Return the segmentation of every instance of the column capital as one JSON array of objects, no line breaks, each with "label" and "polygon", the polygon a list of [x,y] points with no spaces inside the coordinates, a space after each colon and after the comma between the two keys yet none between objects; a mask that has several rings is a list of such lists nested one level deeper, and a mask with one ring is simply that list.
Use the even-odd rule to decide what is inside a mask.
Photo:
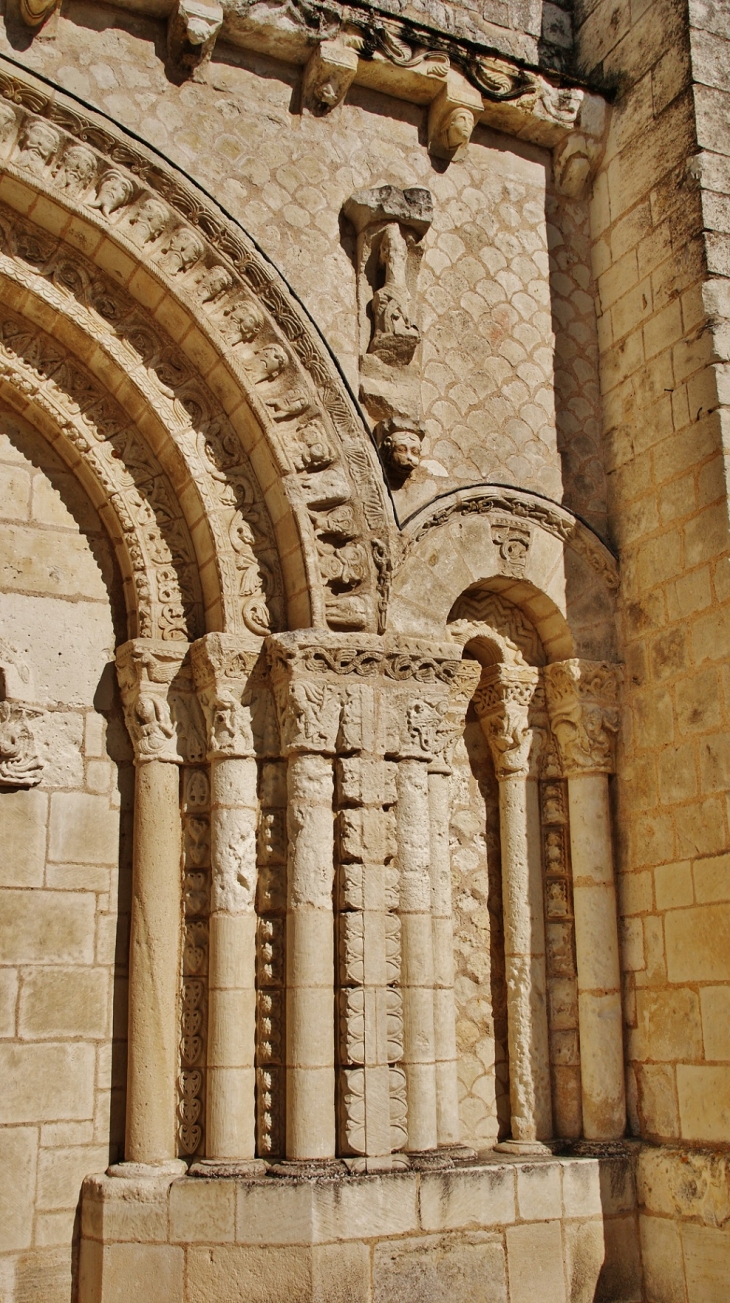
[{"label": "column capital", "polygon": [[191,659],[195,686],[206,721],[208,740],[208,758],[250,758],[256,754],[250,695],[250,682],[261,658],[260,652],[243,647],[235,635],[211,632],[191,645]]},{"label": "column capital", "polygon": [[622,677],[622,667],[612,663],[591,661],[574,658],[546,666],[543,672],[551,727],[556,740],[565,776],[588,773],[611,773],[615,771],[615,747],[619,724],[619,693]]},{"label": "column capital", "polygon": [[498,663],[483,670],[474,698],[475,710],[491,749],[498,781],[513,777],[528,777],[533,736],[530,724],[530,708],[539,680],[539,671],[535,666]]},{"label": "column capital", "polygon": [[190,750],[191,720],[173,719],[171,688],[180,675],[189,650],[187,642],[138,639],[133,639],[121,645],[116,652],[117,674],[121,692],[126,724],[134,748],[136,764],[155,760],[181,764]]}]

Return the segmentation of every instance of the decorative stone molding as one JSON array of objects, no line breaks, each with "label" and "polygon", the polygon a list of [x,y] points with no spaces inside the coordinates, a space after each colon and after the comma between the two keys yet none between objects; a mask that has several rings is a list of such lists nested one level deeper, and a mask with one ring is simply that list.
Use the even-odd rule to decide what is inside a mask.
[{"label": "decorative stone molding", "polygon": [[615,747],[619,724],[618,698],[622,675],[621,667],[613,664],[572,659],[547,666],[544,671],[546,694],[552,730],[557,740],[563,769],[566,775],[585,773],[615,773]]},{"label": "decorative stone molding", "polygon": [[502,646],[504,660],[513,660],[516,654],[530,665],[543,665],[545,660],[545,654],[537,630],[517,606],[485,587],[476,585],[458,598],[448,617],[449,632],[463,645],[483,637],[493,643],[495,633]]},{"label": "decorative stone molding", "polygon": [[474,707],[491,748],[497,778],[526,777],[529,771],[533,736],[530,724],[530,708],[538,683],[539,671],[533,666],[511,666],[501,664],[485,667],[474,697]]},{"label": "decorative stone molding", "polygon": [[[173,644],[160,641],[137,639],[123,644],[116,652],[117,671],[127,727],[135,751],[135,763],[140,764],[154,760],[182,764],[189,746],[189,717],[181,700],[171,690],[173,683],[179,678],[188,650],[187,644]],[[205,755],[200,741],[198,745],[199,759]]]},{"label": "decorative stone molding", "polygon": [[168,58],[174,69],[185,76],[192,74],[204,66],[211,58],[216,40],[223,24],[224,12],[221,4],[211,0],[175,0],[168,20],[167,37]]},{"label": "decorative stone molding", "polygon": [[[406,547],[411,548],[432,530],[445,524],[455,516],[483,515],[496,517],[494,527],[499,531],[507,518],[511,523],[510,528],[528,530],[531,524],[538,525],[578,552],[609,590],[615,593],[619,583],[618,567],[615,558],[604,543],[591,530],[564,508],[527,495],[517,490],[487,487],[457,492],[445,503],[431,503],[403,523],[408,542]],[[499,537],[495,540],[501,548],[505,545]],[[527,549],[515,548],[515,552],[522,551],[525,556]],[[509,552],[509,535],[505,541]]]},{"label": "decorative stone molding", "polygon": [[[150,272],[149,289],[161,284],[218,352],[224,405],[242,392],[265,437],[256,450],[278,521],[292,520],[303,551],[288,582],[290,591],[308,593],[311,610],[298,616],[306,624],[344,628],[373,627],[382,620],[390,570],[390,529],[376,456],[332,364],[310,324],[270,265],[212,204],[137,146],[111,133],[107,124],[83,116],[32,82],[0,69],[0,164],[22,184],[46,193],[57,207],[70,209],[82,224],[100,229]],[[161,368],[150,358],[157,377],[145,395],[160,407],[172,403],[171,429],[211,419],[215,409],[198,382],[196,357],[183,376],[175,367]],[[248,560],[257,533],[248,521],[238,529],[209,520],[219,556],[238,549],[242,559],[218,564],[222,589],[232,585],[263,614],[263,605],[249,586],[259,559]],[[243,506],[230,479],[227,431],[223,431],[223,464],[215,466],[221,491]],[[329,512],[348,504],[348,529],[329,530]],[[240,406],[233,425],[247,447],[251,422],[242,422]],[[77,275],[64,288],[86,292],[89,282]],[[257,583],[270,588],[272,574],[268,561]],[[260,635],[279,621],[256,619]],[[103,315],[104,328],[115,334],[116,321]],[[229,608],[225,621],[234,629],[238,619]],[[284,551],[291,556],[291,528]],[[199,489],[199,477],[194,471],[189,478]],[[280,498],[289,499],[282,517]]]}]

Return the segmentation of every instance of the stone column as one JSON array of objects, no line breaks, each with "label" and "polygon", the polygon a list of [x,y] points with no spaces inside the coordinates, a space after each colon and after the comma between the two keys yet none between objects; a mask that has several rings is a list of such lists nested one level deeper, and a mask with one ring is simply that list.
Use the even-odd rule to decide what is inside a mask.
[{"label": "stone column", "polygon": [[454,987],[454,953],[450,843],[449,838],[451,806],[450,779],[453,748],[464,727],[466,711],[480,676],[480,666],[475,662],[464,661],[459,667],[450,690],[448,710],[439,740],[442,744],[435,752],[429,770],[430,866],[433,949],[434,957],[434,1036],[436,1071],[438,1144],[440,1148],[459,1146],[460,1134]]},{"label": "stone column", "polygon": [[626,1117],[620,973],[608,777],[615,770],[615,740],[619,725],[618,696],[621,669],[616,665],[574,659],[549,665],[544,672],[550,718],[568,785],[569,814],[578,979],[582,1102],[584,1135],[590,1139],[617,1139],[624,1134]]},{"label": "stone column", "polygon": [[342,706],[338,689],[302,644],[302,635],[286,634],[270,638],[268,648],[284,753],[287,758],[287,831],[288,837],[286,927],[286,1159],[305,1162],[332,1159],[336,1151],[334,1002],[335,972],[333,902],[334,868],[333,806],[334,802],[333,762]]},{"label": "stone column", "polygon": [[211,894],[209,928],[209,989],[205,1166],[222,1165],[242,1173],[255,1169],[256,1136],[255,1115],[256,963],[257,801],[257,767],[251,718],[249,681],[259,653],[243,649],[233,636],[214,633],[194,644],[191,652],[198,695],[207,720],[210,773]]},{"label": "stone column", "polygon": [[125,1161],[119,1173],[137,1175],[141,1165],[153,1171],[185,1169],[176,1159],[176,1082],[178,1071],[178,1002],[180,977],[182,833],[178,768],[182,761],[170,703],[170,689],[188,650],[187,644],[135,639],[121,646],[117,653],[117,667],[127,726],[135,751],[135,806],[129,978],[128,1055]]},{"label": "stone column", "polygon": [[530,756],[533,738],[528,715],[540,673],[532,666],[499,664],[485,668],[473,702],[491,749],[499,785],[506,979],[507,983],[511,1122],[512,1138],[501,1146],[516,1152],[538,1152],[552,1131],[541,870],[540,821],[536,781],[530,778]]}]

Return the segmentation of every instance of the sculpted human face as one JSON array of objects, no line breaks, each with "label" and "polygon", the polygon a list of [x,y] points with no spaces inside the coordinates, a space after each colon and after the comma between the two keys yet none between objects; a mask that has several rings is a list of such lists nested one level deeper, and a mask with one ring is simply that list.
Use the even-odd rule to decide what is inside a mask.
[{"label": "sculpted human face", "polygon": [[419,465],[421,457],[421,442],[416,432],[404,431],[396,431],[389,441],[389,459],[394,468],[402,472],[407,472],[414,469]]}]

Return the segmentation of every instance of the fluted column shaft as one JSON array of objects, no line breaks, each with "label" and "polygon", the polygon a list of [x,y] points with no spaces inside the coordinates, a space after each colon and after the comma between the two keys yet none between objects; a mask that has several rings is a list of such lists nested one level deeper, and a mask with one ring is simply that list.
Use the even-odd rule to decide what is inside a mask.
[{"label": "fluted column shaft", "polygon": [[129,982],[127,1098],[125,1137],[125,1162],[157,1166],[176,1158],[176,1083],[178,1068],[178,1037],[177,1016],[180,968],[182,830],[179,787],[180,756],[168,697],[170,687],[188,648],[139,639],[122,645],[116,656],[127,726],[135,751],[135,790]]},{"label": "fluted column shaft", "polygon": [[589,1139],[618,1139],[625,1133],[626,1117],[621,992],[617,916],[608,777],[615,767],[615,741],[619,722],[617,702],[621,668],[612,664],[574,660],[549,665],[545,672],[547,701],[568,787],[578,989],[582,1105],[584,1134]]}]

